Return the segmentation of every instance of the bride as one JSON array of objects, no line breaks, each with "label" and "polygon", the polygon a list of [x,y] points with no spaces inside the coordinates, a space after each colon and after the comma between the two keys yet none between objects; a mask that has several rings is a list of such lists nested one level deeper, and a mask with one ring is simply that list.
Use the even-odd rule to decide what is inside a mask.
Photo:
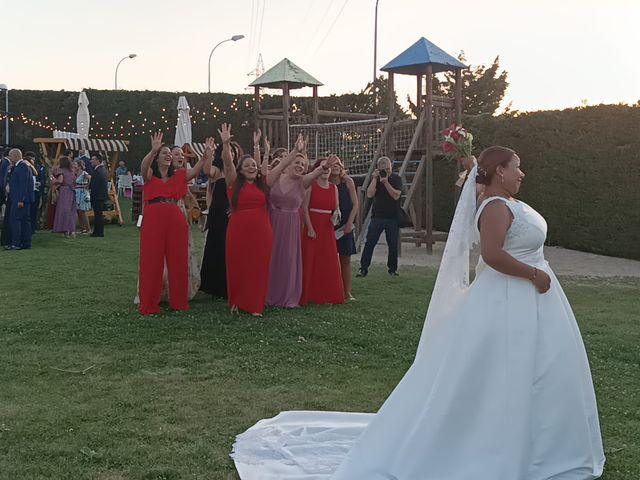
[{"label": "bride", "polygon": [[[586,480],[600,477],[605,462],[594,391],[586,353],[574,315],[558,281],[542,255],[547,226],[544,218],[528,205],[515,199],[524,176],[516,152],[496,145],[483,151],[465,183],[453,220],[414,363],[377,414],[321,412],[284,412],[273,418],[261,421],[237,437],[232,456],[242,480]],[[482,251],[474,282],[469,284],[469,251],[478,240]],[[476,182],[485,186],[483,194],[476,200]]]}]

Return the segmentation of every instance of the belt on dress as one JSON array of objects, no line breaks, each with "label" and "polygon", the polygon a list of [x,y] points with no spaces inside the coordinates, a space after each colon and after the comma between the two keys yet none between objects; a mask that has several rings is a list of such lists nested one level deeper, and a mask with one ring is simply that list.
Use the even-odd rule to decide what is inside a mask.
[{"label": "belt on dress", "polygon": [[298,208],[285,208],[277,207],[272,205],[271,207],[274,211],[275,210],[282,212],[291,213],[298,213],[300,209]]},{"label": "belt on dress", "polygon": [[309,211],[311,212],[325,214],[329,214],[329,215],[333,214],[333,211],[329,210],[318,209],[314,208],[310,208]]},{"label": "belt on dress", "polygon": [[148,202],[150,204],[164,203],[171,204],[177,204],[177,200],[173,198],[165,197],[158,197],[153,199]]}]

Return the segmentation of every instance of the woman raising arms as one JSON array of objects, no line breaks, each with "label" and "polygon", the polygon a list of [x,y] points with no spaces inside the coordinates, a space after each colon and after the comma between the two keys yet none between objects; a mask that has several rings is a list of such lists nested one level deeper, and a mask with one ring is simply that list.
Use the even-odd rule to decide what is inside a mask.
[{"label": "woman raising arms", "polygon": [[[308,165],[308,160],[302,150],[288,156],[271,169],[267,177],[267,182],[270,188],[270,212],[273,231],[273,244],[267,301],[267,305],[289,308],[295,307],[299,305],[302,293],[303,273],[302,264],[301,219],[300,212],[305,192],[323,173],[323,169],[319,167],[305,175]],[[300,147],[306,149],[306,140]]]},{"label": "woman raising arms", "polygon": [[187,194],[187,183],[199,174],[205,161],[210,161],[214,145],[213,139],[207,139],[205,152],[193,169],[175,169],[170,149],[162,143],[162,133],[156,133],[151,138],[151,150],[144,158],[141,165],[141,172],[145,180],[144,191],[144,216],[141,230],[140,249],[140,301],[139,310],[143,315],[159,313],[159,306],[162,289],[164,265],[166,261],[168,275],[170,307],[175,310],[188,310],[189,281],[188,276],[188,224],[177,203]]}]

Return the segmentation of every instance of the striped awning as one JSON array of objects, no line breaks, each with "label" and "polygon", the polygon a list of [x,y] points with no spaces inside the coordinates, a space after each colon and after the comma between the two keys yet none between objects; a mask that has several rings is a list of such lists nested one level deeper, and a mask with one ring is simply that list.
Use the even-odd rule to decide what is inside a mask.
[{"label": "striped awning", "polygon": [[204,143],[188,143],[184,145],[188,145],[190,147],[191,151],[200,157],[202,157],[204,154],[206,148],[206,144]]},{"label": "striped awning", "polygon": [[107,152],[124,152],[128,151],[127,143],[122,140],[94,139],[70,138],[66,138],[64,142],[66,147],[72,150],[83,150]]}]

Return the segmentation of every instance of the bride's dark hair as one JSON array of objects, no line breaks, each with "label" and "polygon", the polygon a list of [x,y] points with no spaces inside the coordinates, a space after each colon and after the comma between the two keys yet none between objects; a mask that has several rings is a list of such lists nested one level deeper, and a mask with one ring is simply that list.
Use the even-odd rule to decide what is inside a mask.
[{"label": "bride's dark hair", "polygon": [[516,156],[516,152],[509,148],[501,146],[491,146],[482,151],[478,158],[478,165],[476,183],[487,185],[489,185],[493,176],[495,173],[498,166],[506,167],[509,162]]}]

